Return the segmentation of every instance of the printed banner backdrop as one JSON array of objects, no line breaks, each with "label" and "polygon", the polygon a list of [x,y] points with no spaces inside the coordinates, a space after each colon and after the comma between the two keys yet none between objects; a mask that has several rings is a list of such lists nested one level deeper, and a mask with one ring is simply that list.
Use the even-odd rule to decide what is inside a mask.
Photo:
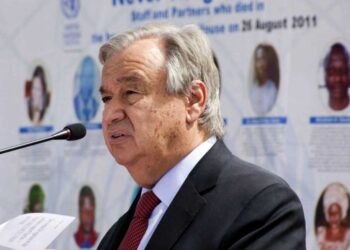
[{"label": "printed banner backdrop", "polygon": [[[139,25],[156,21],[169,22],[179,25],[195,22],[208,35],[221,75],[221,99],[226,127],[225,141],[234,154],[282,176],[298,194],[303,204],[307,223],[307,249],[319,249],[319,245],[347,245],[350,241],[349,191],[350,187],[350,142],[349,69],[350,31],[346,26],[350,11],[350,1],[314,0],[294,1],[276,0],[87,0],[25,1],[2,1],[0,12],[0,113],[1,119],[0,148],[47,136],[71,123],[82,122],[87,126],[87,137],[76,142],[54,141],[1,155],[0,196],[0,223],[25,212],[47,212],[76,216],[76,221],[51,246],[56,249],[95,249],[105,232],[128,208],[137,190],[136,184],[132,181],[123,167],[118,165],[107,152],[101,131],[102,104],[98,92],[102,68],[98,60],[98,48],[113,35]],[[344,229],[343,241],[335,243],[325,236],[331,225]],[[90,239],[83,241],[81,231],[90,229],[94,225]],[[331,214],[339,215],[336,221],[330,219]]]}]

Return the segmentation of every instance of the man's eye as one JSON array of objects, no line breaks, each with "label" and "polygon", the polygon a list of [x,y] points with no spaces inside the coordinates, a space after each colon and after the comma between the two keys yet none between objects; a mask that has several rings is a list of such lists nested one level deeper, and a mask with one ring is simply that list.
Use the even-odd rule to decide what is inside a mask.
[{"label": "man's eye", "polygon": [[126,90],[123,94],[123,96],[125,100],[129,104],[133,104],[137,102],[142,96],[142,94],[140,92],[132,90]]},{"label": "man's eye", "polygon": [[111,100],[111,97],[109,96],[106,96],[102,97],[102,102],[105,103],[106,103]]},{"label": "man's eye", "polygon": [[129,95],[137,94],[137,92],[131,90],[127,90],[125,93],[126,96],[131,96]]}]

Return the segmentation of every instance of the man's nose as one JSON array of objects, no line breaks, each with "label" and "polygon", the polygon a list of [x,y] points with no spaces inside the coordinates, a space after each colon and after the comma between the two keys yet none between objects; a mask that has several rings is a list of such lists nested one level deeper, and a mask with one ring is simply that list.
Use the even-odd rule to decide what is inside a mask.
[{"label": "man's nose", "polygon": [[126,116],[124,107],[117,101],[111,101],[111,103],[109,103],[107,107],[106,105],[103,114],[103,120],[107,125],[112,124],[120,121],[124,119]]}]

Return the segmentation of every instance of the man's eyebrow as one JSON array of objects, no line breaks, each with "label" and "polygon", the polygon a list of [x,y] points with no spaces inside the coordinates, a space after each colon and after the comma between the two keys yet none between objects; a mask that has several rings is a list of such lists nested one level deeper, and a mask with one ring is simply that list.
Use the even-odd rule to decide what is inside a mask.
[{"label": "man's eyebrow", "polygon": [[[129,73],[131,74],[124,75],[122,76],[117,78],[116,81],[117,84],[128,85],[128,86],[137,88],[141,86],[138,83],[145,80],[145,77],[138,73]],[[102,86],[99,89],[100,94],[102,95],[107,93],[108,91],[108,89],[107,89]]]},{"label": "man's eyebrow", "polygon": [[117,82],[120,83],[127,83],[125,84],[136,82],[142,80],[144,80],[144,77],[141,75],[137,73],[133,73],[125,75],[124,75],[118,78],[117,77]]}]

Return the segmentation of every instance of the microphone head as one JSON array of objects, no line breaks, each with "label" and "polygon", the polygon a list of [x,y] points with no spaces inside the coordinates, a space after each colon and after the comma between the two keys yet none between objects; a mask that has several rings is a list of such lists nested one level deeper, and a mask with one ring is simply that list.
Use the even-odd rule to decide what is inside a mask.
[{"label": "microphone head", "polygon": [[77,140],[83,138],[86,134],[86,129],[84,125],[80,123],[74,123],[76,124],[71,124],[64,127],[64,130],[68,130],[69,131],[69,135],[66,138],[66,140],[72,141],[73,140]]}]

